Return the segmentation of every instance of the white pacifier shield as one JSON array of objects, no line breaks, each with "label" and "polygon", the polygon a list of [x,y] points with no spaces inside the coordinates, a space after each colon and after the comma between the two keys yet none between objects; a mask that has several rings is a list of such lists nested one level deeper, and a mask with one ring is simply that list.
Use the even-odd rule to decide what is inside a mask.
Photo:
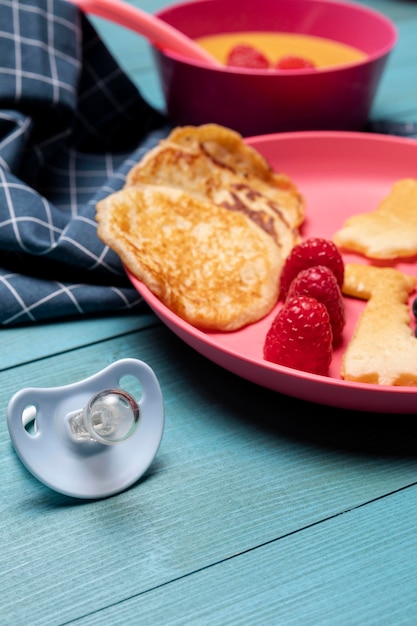
[{"label": "white pacifier shield", "polygon": [[[155,457],[161,441],[164,427],[164,407],[162,393],[157,379],[152,369],[144,362],[134,359],[121,359],[93,376],[70,385],[53,388],[27,388],[16,393],[8,403],[7,420],[10,436],[16,452],[22,462],[35,477],[55,491],[78,498],[95,499],[113,495],[126,489],[138,480],[148,468]],[[134,376],[139,383],[142,391],[141,397],[138,401],[141,415],[136,429],[128,439],[116,445],[105,445],[96,441],[75,442],[69,435],[67,416],[83,408],[93,396],[103,389],[120,389],[120,379],[126,376]],[[36,408],[36,430],[32,433],[28,432],[24,417],[28,407]]]}]

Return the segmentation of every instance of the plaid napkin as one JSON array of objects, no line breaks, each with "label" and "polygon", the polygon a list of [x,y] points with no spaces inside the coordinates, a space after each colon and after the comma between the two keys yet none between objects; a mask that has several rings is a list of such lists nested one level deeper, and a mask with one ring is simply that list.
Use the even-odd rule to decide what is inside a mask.
[{"label": "plaid napkin", "polygon": [[142,300],[129,282],[118,257],[99,240],[96,233],[95,206],[99,199],[122,187],[128,169],[170,131],[165,118],[144,100],[134,85],[120,69],[88,20],[76,7],[64,0],[0,0],[0,324],[5,326],[73,316],[140,310]]}]

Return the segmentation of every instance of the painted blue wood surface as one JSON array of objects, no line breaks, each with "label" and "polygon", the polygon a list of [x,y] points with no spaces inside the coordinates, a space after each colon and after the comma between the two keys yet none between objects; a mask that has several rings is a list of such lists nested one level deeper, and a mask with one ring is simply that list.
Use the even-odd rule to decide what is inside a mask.
[{"label": "painted blue wood surface", "polygon": [[[92,503],[78,502],[55,493],[32,478],[12,452],[4,421],[0,431],[0,473],[4,477],[0,489],[0,511],[5,522],[0,530],[2,584],[0,615],[6,614],[10,606],[15,623],[48,624],[66,623],[87,614],[137,596],[137,610],[140,614],[143,594],[215,566],[221,576],[223,564],[237,555],[259,551],[259,570],[251,576],[265,578],[263,561],[268,548],[285,540],[281,559],[285,559],[288,536],[300,536],[311,527],[324,522],[330,527],[337,517],[381,498],[389,502],[389,495],[416,484],[417,461],[410,453],[409,431],[397,421],[397,434],[393,437],[391,425],[381,426],[381,416],[368,416],[329,409],[318,415],[310,405],[252,386],[205,360],[175,338],[162,325],[49,358],[20,366],[0,373],[1,403],[7,402],[6,392],[32,385],[43,386],[65,384],[89,375],[115,360],[127,356],[145,359],[153,368],[160,381],[166,404],[166,428],[160,451],[145,479],[128,491],[110,499]],[[325,536],[313,549],[322,552],[324,573],[329,554]],[[334,541],[344,543],[347,538],[335,532]],[[236,561],[236,576],[242,576],[240,561]],[[225,576],[229,578],[230,565],[226,565]]]},{"label": "painted blue wood surface", "polygon": [[[152,314],[141,317],[113,317],[96,320],[80,320],[1,330],[0,396],[3,418],[0,422],[0,626],[112,625],[219,625],[312,626],[413,625],[417,623],[417,431],[412,417],[371,415],[316,406],[251,385],[202,358],[169,332]],[[53,492],[33,478],[14,454],[4,419],[9,398],[20,388],[65,385],[91,375],[116,360],[127,356],[146,360],[158,376],[165,399],[166,427],[159,453],[143,479],[123,494],[96,502],[78,501]],[[417,121],[417,3],[410,1],[374,0],[365,3],[386,13],[399,25],[400,41],[387,70],[374,110],[375,117]],[[146,41],[97,19],[95,23],[148,98],[158,101],[158,87]],[[168,3],[146,0],[136,3],[151,12]],[[138,46],[137,60],[131,53],[131,42]]]}]

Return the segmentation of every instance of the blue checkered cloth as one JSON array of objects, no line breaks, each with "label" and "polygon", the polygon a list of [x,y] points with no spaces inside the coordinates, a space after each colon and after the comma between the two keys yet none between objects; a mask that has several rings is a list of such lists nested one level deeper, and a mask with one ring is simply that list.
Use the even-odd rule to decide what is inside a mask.
[{"label": "blue checkered cloth", "polygon": [[7,326],[59,318],[143,310],[143,302],[127,278],[118,256],[99,240],[96,233],[95,206],[98,200],[122,187],[127,170],[170,131],[166,119],[147,103],[113,58],[87,18],[73,5],[63,0],[0,0],[0,325]]}]

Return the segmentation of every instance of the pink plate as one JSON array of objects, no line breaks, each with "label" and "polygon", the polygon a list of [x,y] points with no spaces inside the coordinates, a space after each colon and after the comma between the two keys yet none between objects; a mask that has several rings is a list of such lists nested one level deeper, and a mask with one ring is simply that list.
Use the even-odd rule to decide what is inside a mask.
[{"label": "pink plate", "polygon": [[[351,132],[308,131],[251,137],[246,141],[264,155],[276,171],[285,173],[293,179],[306,199],[306,220],[302,232],[303,238],[314,236],[330,238],[349,215],[374,210],[382,199],[388,194],[393,183],[402,178],[417,176],[417,142],[409,139]],[[344,381],[339,376],[341,358],[365,303],[354,299],[346,299],[347,324],[344,333],[344,342],[335,352],[329,377],[314,375],[267,362],[262,358],[263,340],[279,305],[264,319],[239,331],[228,333],[204,332],[188,324],[170,311],[137,279],[128,270],[128,275],[134,286],[157,315],[173,332],[198,352],[229,371],[264,387],[305,400],[346,409],[390,413],[413,413],[417,411],[417,388],[385,386]],[[395,264],[398,269],[417,276],[417,266],[415,262]],[[363,257],[345,254],[345,262],[367,262]]]}]

